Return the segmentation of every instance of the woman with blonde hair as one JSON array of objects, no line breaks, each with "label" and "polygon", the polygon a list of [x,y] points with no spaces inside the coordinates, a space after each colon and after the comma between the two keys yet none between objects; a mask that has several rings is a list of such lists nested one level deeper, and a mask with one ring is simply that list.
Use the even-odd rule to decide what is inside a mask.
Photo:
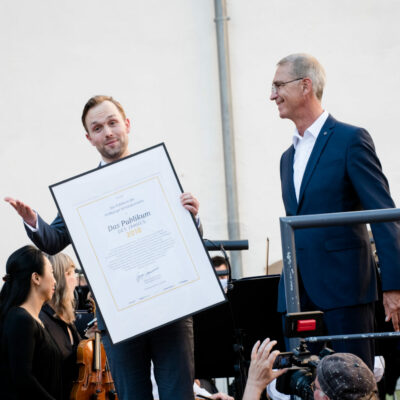
[{"label": "woman with blonde hair", "polygon": [[53,256],[47,256],[53,266],[54,274],[57,281],[56,289],[52,298],[43,307],[39,316],[55,341],[58,346],[62,356],[63,399],[68,400],[70,397],[73,381],[77,379],[78,373],[78,367],[76,363],[76,353],[77,347],[81,338],[74,324],[75,318],[75,307],[74,290],[76,286],[75,267],[73,260],[66,253],[60,253]]}]

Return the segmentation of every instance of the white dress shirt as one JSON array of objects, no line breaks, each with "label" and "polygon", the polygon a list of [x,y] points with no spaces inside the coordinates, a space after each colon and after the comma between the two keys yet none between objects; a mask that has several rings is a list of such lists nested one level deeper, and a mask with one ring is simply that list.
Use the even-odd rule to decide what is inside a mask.
[{"label": "white dress shirt", "polygon": [[310,127],[306,129],[303,136],[301,136],[296,127],[293,137],[293,145],[295,150],[293,166],[293,178],[297,201],[299,201],[299,194],[302,181],[307,164],[315,143],[320,132],[329,115],[328,111],[324,111],[313,123]]}]

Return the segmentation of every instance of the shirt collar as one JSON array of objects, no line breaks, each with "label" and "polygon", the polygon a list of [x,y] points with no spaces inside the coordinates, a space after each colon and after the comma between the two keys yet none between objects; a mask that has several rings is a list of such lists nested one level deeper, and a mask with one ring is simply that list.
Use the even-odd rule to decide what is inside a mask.
[{"label": "shirt collar", "polygon": [[295,149],[300,141],[307,135],[305,134],[312,135],[314,139],[314,142],[317,138],[322,127],[326,121],[329,115],[329,114],[325,109],[322,114],[313,122],[311,126],[306,129],[304,133],[304,136],[301,136],[296,128],[293,134],[293,145]]},{"label": "shirt collar", "polygon": [[103,158],[102,160],[101,158],[99,166],[103,167],[104,166],[108,164],[109,164],[109,162],[105,162]]}]

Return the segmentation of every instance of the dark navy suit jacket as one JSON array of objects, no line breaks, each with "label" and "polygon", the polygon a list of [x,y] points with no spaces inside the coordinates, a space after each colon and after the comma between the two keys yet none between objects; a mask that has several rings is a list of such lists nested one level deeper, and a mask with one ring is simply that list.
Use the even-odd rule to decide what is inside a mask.
[{"label": "dark navy suit jacket", "polygon": [[[329,116],[318,136],[306,168],[300,189],[299,202],[297,202],[293,180],[293,169],[294,149],[293,145],[283,153],[280,168],[283,200],[287,216],[354,211],[365,209],[395,208],[390,192],[387,180],[383,173],[371,138],[366,130],[340,122]],[[377,283],[376,270],[371,251],[366,224],[348,226],[301,229],[295,231],[296,252],[298,267],[306,292],[315,305],[324,310],[372,302],[377,299]],[[383,291],[400,289],[400,226],[398,222],[374,224],[372,228],[380,264]],[[278,310],[284,312],[286,308],[283,279],[281,279],[279,291]]]}]

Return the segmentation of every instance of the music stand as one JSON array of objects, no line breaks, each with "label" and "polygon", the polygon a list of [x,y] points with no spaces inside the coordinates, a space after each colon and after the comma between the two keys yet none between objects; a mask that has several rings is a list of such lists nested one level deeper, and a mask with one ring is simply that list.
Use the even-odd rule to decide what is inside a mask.
[{"label": "music stand", "polygon": [[[246,360],[250,360],[251,349],[256,341],[269,337],[278,341],[277,349],[284,349],[281,314],[276,312],[279,275],[261,276],[239,279],[231,282],[227,295],[229,302],[212,308],[194,315],[195,373],[196,378],[209,378],[238,376],[241,372],[238,363],[238,358],[233,346],[243,345],[243,353]],[[237,337],[238,329],[241,337]]]}]

